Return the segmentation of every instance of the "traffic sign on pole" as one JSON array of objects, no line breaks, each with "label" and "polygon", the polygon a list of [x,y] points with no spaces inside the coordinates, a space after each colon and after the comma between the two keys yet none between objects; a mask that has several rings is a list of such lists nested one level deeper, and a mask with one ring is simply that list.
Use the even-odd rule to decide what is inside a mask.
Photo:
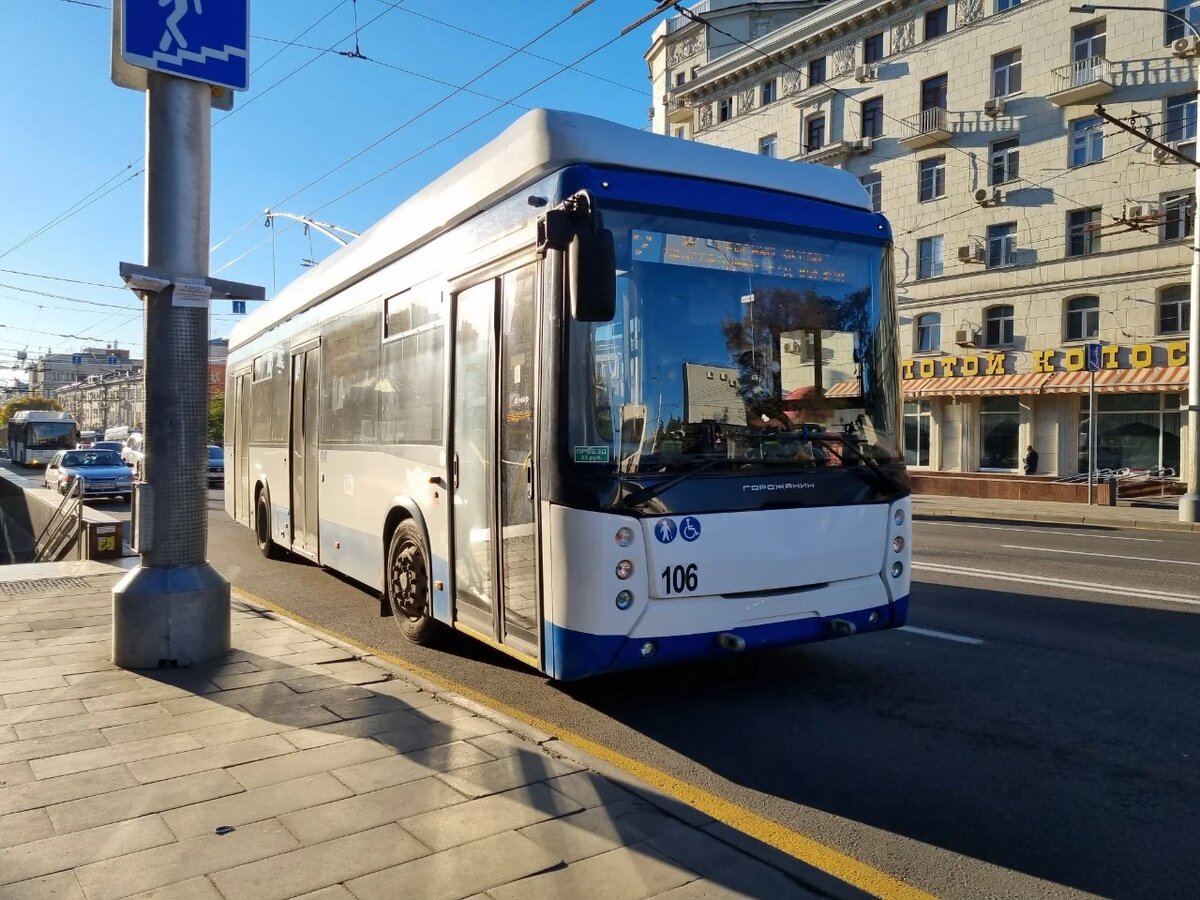
[{"label": "traffic sign on pole", "polygon": [[131,65],[235,90],[247,90],[249,81],[249,0],[124,0],[121,51],[122,59]]},{"label": "traffic sign on pole", "polygon": [[1102,343],[1090,343],[1086,345],[1087,366],[1087,370],[1094,373],[1102,369]]},{"label": "traffic sign on pole", "polygon": [[78,366],[82,364],[83,360],[82,355],[72,355],[72,365]]}]

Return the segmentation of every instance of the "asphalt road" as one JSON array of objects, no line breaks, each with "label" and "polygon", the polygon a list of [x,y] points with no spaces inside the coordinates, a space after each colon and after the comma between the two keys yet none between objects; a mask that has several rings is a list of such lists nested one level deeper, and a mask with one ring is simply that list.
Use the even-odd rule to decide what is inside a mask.
[{"label": "asphalt road", "polygon": [[258,554],[250,532],[226,518],[216,491],[210,495],[210,558],[235,584],[331,629],[404,658],[687,780],[937,895],[948,897],[1072,897],[1093,894],[1125,898],[1194,896],[1200,860],[1200,655],[1200,543],[1194,535],[1063,526],[1013,527],[973,520],[917,520],[916,573],[910,624],[914,628],[706,664],[559,685],[468,639],[452,636],[439,650],[410,646],[364,590],[304,561],[268,562]]}]

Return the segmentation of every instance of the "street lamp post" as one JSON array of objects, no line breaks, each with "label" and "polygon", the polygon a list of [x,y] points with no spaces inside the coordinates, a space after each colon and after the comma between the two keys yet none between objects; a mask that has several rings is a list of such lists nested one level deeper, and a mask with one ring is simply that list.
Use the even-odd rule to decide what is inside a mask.
[{"label": "street lamp post", "polygon": [[[1187,417],[1188,442],[1187,467],[1187,491],[1179,500],[1179,520],[1183,522],[1200,522],[1200,201],[1200,162],[1192,161],[1195,168],[1195,182],[1193,204],[1193,237],[1189,299],[1189,348],[1188,353],[1189,371]],[[1086,4],[1070,7],[1072,12],[1091,13],[1100,10],[1113,10],[1139,12],[1158,12],[1179,22],[1200,42],[1200,32],[1187,17],[1171,10],[1123,5],[1107,5]],[[1195,119],[1200,115],[1200,83],[1197,84]],[[1090,413],[1095,423],[1095,409]],[[1200,118],[1196,128],[1200,133]]]}]

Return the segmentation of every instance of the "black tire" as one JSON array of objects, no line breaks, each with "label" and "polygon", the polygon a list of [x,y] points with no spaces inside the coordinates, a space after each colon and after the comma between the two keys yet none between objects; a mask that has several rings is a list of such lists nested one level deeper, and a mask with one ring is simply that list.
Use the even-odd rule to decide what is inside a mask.
[{"label": "black tire", "polygon": [[428,560],[421,531],[411,520],[405,520],[397,527],[389,543],[385,570],[384,591],[393,615],[404,637],[418,645],[433,644],[444,632],[443,625],[431,616],[431,601]]},{"label": "black tire", "polygon": [[282,549],[273,541],[271,528],[270,509],[266,493],[262,491],[256,500],[255,527],[256,541],[261,554],[268,559],[280,559],[283,555]]}]

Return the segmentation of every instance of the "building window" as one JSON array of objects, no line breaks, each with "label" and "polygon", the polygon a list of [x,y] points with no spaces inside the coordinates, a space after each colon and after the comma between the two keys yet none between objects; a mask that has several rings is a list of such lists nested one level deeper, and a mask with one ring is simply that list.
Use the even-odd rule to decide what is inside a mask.
[{"label": "building window", "polygon": [[[1181,15],[1194,25],[1200,24],[1200,3],[1195,0],[1169,0],[1167,10]],[[1180,21],[1172,17],[1164,17],[1166,24],[1164,44],[1169,47],[1176,39],[1190,36],[1190,30]]]},{"label": "building window", "polygon": [[980,424],[981,446],[980,469],[1016,470],[1018,461],[1020,413],[1019,406],[1019,397],[1015,396],[982,397],[980,409]]},{"label": "building window", "polygon": [[805,123],[805,152],[811,153],[825,146],[825,116],[815,116],[807,119]]},{"label": "building window", "polygon": [[918,239],[918,279],[926,279],[940,276],[943,272],[943,236],[939,235],[926,238]]},{"label": "building window", "polygon": [[882,32],[866,37],[863,41],[863,63],[869,64],[881,61],[884,55],[883,50],[883,33]]},{"label": "building window", "polygon": [[681,139],[686,139],[686,127],[681,126],[674,129],[674,137]]},{"label": "building window", "polygon": [[759,142],[759,155],[775,158],[778,155],[777,150],[778,140],[777,135],[772,134],[761,138]]},{"label": "building window", "polygon": [[883,97],[877,97],[862,102],[861,109],[862,126],[861,131],[862,137],[880,137],[883,133]]},{"label": "building window", "polygon": [[988,257],[987,266],[991,268],[1007,266],[1015,264],[1016,246],[1015,248],[1016,223],[1006,223],[989,226],[987,230]]},{"label": "building window", "polygon": [[992,70],[992,97],[1004,97],[1021,91],[1021,53],[1020,48],[993,56]]},{"label": "building window", "polygon": [[997,13],[1016,8],[1020,5],[1020,0],[996,0],[996,4],[995,8]]},{"label": "building window", "polygon": [[695,80],[698,75],[698,66],[694,66],[690,69],[689,76],[689,80]]},{"label": "building window", "polygon": [[947,109],[948,75],[942,74],[921,82],[921,112],[933,109]]},{"label": "building window", "polygon": [[1014,342],[1014,309],[1012,305],[1000,305],[989,308],[985,314],[985,345],[991,347],[1011,346]]},{"label": "building window", "polygon": [[1177,149],[1194,159],[1196,155],[1197,111],[1196,97],[1194,92],[1167,98],[1163,130],[1163,141],[1178,144]]},{"label": "building window", "polygon": [[[1100,470],[1131,469],[1163,470],[1166,475],[1178,476],[1180,463],[1181,393],[1117,393],[1097,395],[1096,427],[1097,431],[1095,468]],[[1089,432],[1090,428],[1089,397],[1085,394],[1080,397],[1080,415],[1078,433],[1078,471],[1085,474],[1088,470]]]},{"label": "building window", "polygon": [[877,213],[881,211],[882,177],[880,173],[871,173],[860,178],[861,183],[869,195],[872,211]]},{"label": "building window", "polygon": [[929,466],[932,424],[931,402],[927,401],[914,401],[904,403],[905,447],[906,465],[911,466]]},{"label": "building window", "polygon": [[1099,333],[1100,303],[1098,296],[1083,296],[1070,299],[1066,305],[1065,341],[1079,341],[1096,337]]},{"label": "building window", "polygon": [[919,162],[919,201],[926,202],[940,198],[945,195],[945,156],[937,156]]},{"label": "building window", "polygon": [[1104,18],[1094,22],[1075,27],[1072,31],[1072,54],[1071,59],[1073,63],[1081,63],[1096,57],[1104,57],[1106,50],[1106,28]]},{"label": "building window", "polygon": [[916,352],[933,352],[940,349],[940,340],[941,318],[940,313],[928,313],[917,316],[915,321],[916,327]]},{"label": "building window", "polygon": [[719,122],[724,122],[731,119],[733,112],[733,102],[731,96],[718,101],[717,118]]},{"label": "building window", "polygon": [[948,29],[948,11],[946,5],[927,12],[924,17],[924,40],[929,40],[944,35]]},{"label": "building window", "polygon": [[1101,208],[1089,208],[1067,212],[1067,255],[1073,257],[1089,255],[1100,251],[1100,236],[1099,232]]},{"label": "building window", "polygon": [[760,87],[760,101],[763,106],[773,103],[777,98],[777,81],[773,78],[762,83]]},{"label": "building window", "polygon": [[1190,287],[1186,285],[1177,285],[1163,289],[1160,296],[1158,311],[1158,333],[1163,334],[1171,334],[1180,333],[1188,330],[1190,322]]},{"label": "building window", "polygon": [[1168,194],[1162,196],[1162,224],[1160,230],[1161,240],[1165,242],[1180,240],[1191,236],[1194,222],[1194,216],[1192,208],[1194,201],[1194,196],[1191,192]]},{"label": "building window", "polygon": [[682,87],[686,82],[686,73],[681,71],[674,74],[674,87],[677,88]]},{"label": "building window", "polygon": [[1019,138],[1011,138],[991,144],[990,155],[990,182],[992,186],[1004,184],[1019,179]]},{"label": "building window", "polygon": [[1069,167],[1076,167],[1097,162],[1103,158],[1103,122],[1098,116],[1089,116],[1070,122],[1070,144]]},{"label": "building window", "polygon": [[808,62],[808,86],[812,86],[826,82],[826,57],[821,57]]}]

